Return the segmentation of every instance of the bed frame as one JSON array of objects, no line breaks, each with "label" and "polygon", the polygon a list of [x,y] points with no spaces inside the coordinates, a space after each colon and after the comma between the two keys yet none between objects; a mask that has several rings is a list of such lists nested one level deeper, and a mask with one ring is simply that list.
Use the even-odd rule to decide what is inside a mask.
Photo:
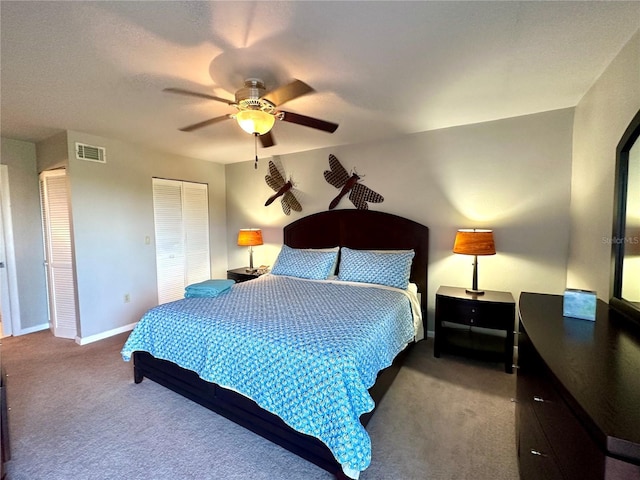
[{"label": "bed frame", "polygon": [[[339,479],[347,478],[326,445],[316,438],[297,432],[284,423],[279,417],[264,410],[251,400],[244,396],[199,378],[195,372],[184,369],[171,362],[154,358],[149,352],[134,352],[134,382],[139,383],[146,377],[182,395],[254,432],[332,473]],[[364,210],[332,210],[311,215],[300,219],[284,227],[284,243],[294,248],[321,248],[341,246],[357,249],[414,249],[415,255],[411,272],[411,281],[417,284],[420,292],[423,315],[426,310],[428,249],[428,228],[410,220],[387,213]],[[369,391],[377,405],[393,382],[410,347],[396,357],[393,364],[379,374],[375,384]],[[361,423],[366,426],[374,411],[361,416]]]}]

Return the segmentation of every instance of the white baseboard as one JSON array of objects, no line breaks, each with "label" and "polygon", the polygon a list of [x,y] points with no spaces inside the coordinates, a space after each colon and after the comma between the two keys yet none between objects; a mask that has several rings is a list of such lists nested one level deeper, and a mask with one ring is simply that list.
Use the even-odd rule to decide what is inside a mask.
[{"label": "white baseboard", "polygon": [[84,345],[110,337],[122,333],[133,330],[137,322],[135,322],[130,324],[97,334],[85,337],[76,337],[75,342],[80,345]]},{"label": "white baseboard", "polygon": [[48,323],[46,324],[42,324],[22,329],[17,333],[12,334],[15,336],[18,336],[33,333],[35,332],[44,330],[49,329],[49,325]]}]

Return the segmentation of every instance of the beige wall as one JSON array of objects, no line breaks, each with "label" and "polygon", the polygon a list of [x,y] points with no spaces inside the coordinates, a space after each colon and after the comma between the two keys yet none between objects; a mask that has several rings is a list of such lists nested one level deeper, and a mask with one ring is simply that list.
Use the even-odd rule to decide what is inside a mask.
[{"label": "beige wall", "polygon": [[38,172],[63,168],[68,168],[68,161],[69,157],[68,150],[68,136],[66,130],[50,137],[36,144],[37,168]]},{"label": "beige wall", "polygon": [[[74,238],[81,337],[86,338],[136,322],[147,309],[157,304],[157,292],[152,192],[152,177],[207,183],[209,190],[211,268],[213,276],[223,276],[226,271],[226,227],[224,169],[222,165],[153,151],[131,144],[77,132],[68,131],[69,178],[71,189],[71,203]],[[105,147],[107,162],[103,164],[75,159],[75,141]],[[123,302],[125,294],[130,295],[130,303]],[[150,244],[145,243],[146,237],[150,237]]]},{"label": "beige wall", "polygon": [[[234,245],[238,228],[258,227],[263,229],[265,245],[254,249],[254,265],[273,264],[282,242],[282,226],[300,217],[326,209],[338,191],[324,180],[322,172],[328,168],[328,154],[333,153],[348,170],[355,168],[364,176],[362,182],[385,197],[384,202],[369,208],[403,216],[431,227],[428,299],[431,330],[435,292],[440,285],[470,286],[472,273],[471,257],[451,254],[456,229],[467,227],[489,227],[494,229],[498,255],[479,259],[479,288],[511,291],[516,299],[521,291],[561,293],[565,286],[569,236],[569,210],[571,167],[571,140],[573,108],[502,120],[421,133],[392,140],[363,145],[352,145],[288,155],[277,159],[296,184],[295,194],[303,206],[303,212],[284,215],[278,201],[266,208],[263,203],[273,192],[264,181],[269,159],[260,160],[259,171],[254,170],[252,161],[226,166],[229,267],[240,267],[248,264],[248,250]],[[355,208],[345,197],[337,208]]]},{"label": "beige wall", "polygon": [[611,294],[611,245],[607,240],[611,238],[612,232],[614,193],[615,159],[616,147],[631,120],[640,108],[640,30],[633,37],[604,72],[576,107],[573,137],[573,160],[571,210],[571,241],[567,275],[567,287],[595,290],[600,298],[608,301]]},{"label": "beige wall", "polygon": [[[74,233],[75,261],[78,295],[80,340],[84,342],[126,327],[139,320],[143,312],[157,303],[152,190],[152,177],[169,178],[209,184],[211,267],[213,276],[224,276],[227,266],[224,166],[218,164],[161,153],[122,142],[77,132],[69,131],[55,135],[37,144],[2,139],[2,162],[9,164],[9,170],[16,251],[20,251],[18,279],[21,302],[22,333],[47,327],[46,287],[43,266],[43,247],[39,204],[38,171],[66,166],[70,185],[72,228]],[[106,147],[107,151],[107,164],[75,160],[75,141]],[[129,294],[131,302],[124,303],[124,294]],[[148,235],[150,244],[144,242]]]}]

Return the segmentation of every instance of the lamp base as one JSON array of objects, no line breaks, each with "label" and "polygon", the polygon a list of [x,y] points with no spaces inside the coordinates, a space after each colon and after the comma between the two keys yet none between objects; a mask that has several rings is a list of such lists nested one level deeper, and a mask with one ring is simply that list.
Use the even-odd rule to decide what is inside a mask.
[{"label": "lamp base", "polygon": [[253,268],[246,268],[245,271],[247,273],[253,274],[257,272],[257,269]]},{"label": "lamp base", "polygon": [[482,290],[470,289],[466,289],[466,293],[473,295],[484,295],[485,293],[486,292]]}]

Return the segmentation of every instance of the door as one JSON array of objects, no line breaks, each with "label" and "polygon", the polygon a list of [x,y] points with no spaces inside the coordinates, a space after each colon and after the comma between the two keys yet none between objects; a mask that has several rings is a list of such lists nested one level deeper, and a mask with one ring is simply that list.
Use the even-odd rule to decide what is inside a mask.
[{"label": "door", "polygon": [[210,267],[208,205],[208,188],[206,184],[160,179],[153,179],[153,192],[158,292],[158,300],[160,304],[183,298],[186,285],[210,279]]},{"label": "door", "polygon": [[0,165],[0,336],[8,336],[20,332],[20,325],[19,302],[16,287],[17,283],[10,205],[10,201],[8,177],[8,170],[6,165]]},{"label": "door", "polygon": [[45,264],[47,285],[50,328],[55,336],[66,338],[75,338],[77,333],[77,316],[72,243],[69,208],[67,179],[65,169],[40,173],[40,187],[45,253]]},{"label": "door", "polygon": [[[11,327],[11,318],[9,294],[9,287],[6,264],[7,264],[5,244],[4,223],[4,218],[2,206],[4,203],[4,199],[0,197],[0,336],[8,336],[12,334]],[[0,196],[1,197],[5,196],[3,191]]]}]

